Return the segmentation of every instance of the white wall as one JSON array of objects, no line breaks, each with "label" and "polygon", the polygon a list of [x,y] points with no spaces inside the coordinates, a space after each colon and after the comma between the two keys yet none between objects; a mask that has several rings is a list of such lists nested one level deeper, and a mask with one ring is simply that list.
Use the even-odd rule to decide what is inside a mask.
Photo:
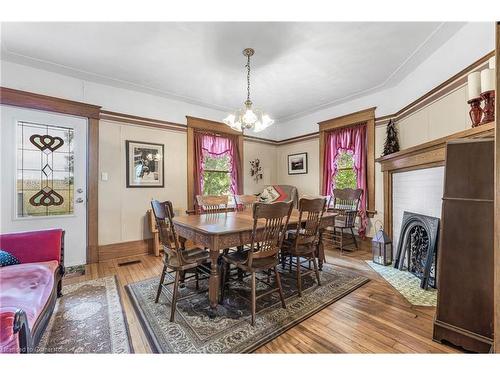
[{"label": "white wall", "polygon": [[[277,167],[278,181],[280,184],[284,184],[296,186],[298,190],[299,196],[308,195],[319,195],[320,191],[319,182],[319,140],[318,138],[280,146],[279,145],[277,155]],[[308,156],[308,174],[292,175],[288,175],[288,155],[293,154],[307,152]]]},{"label": "white wall", "polygon": [[404,211],[412,212],[429,216],[441,218],[442,201],[444,182],[444,167],[436,167],[393,174],[393,239],[394,249],[397,249],[400,233],[402,220]]}]

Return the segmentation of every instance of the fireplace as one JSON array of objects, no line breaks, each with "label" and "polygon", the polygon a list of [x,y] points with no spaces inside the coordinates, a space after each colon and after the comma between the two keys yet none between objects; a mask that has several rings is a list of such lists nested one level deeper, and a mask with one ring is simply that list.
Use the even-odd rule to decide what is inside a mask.
[{"label": "fireplace", "polygon": [[436,288],[437,253],[437,244],[439,224],[439,218],[424,215],[405,211],[403,216],[395,260],[394,261],[394,267],[403,270],[407,270],[416,276],[421,279],[421,288],[426,289],[429,287]]}]

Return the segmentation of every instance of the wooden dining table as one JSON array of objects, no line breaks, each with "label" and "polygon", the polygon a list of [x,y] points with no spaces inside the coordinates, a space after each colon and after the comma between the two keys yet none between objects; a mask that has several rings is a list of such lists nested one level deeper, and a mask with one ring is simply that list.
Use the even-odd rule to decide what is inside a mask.
[{"label": "wooden dining table", "polygon": [[[172,219],[179,239],[180,245],[185,248],[186,241],[190,241],[198,246],[202,246],[210,250],[211,270],[209,280],[209,299],[211,308],[216,308],[218,303],[220,280],[218,261],[221,251],[228,248],[247,245],[251,243],[251,237],[253,229],[253,224],[252,209],[239,212],[233,212],[211,213],[196,215],[177,216]],[[324,228],[333,226],[336,214],[331,212],[326,212],[323,216],[321,224],[320,234],[318,244],[318,261],[320,269],[325,258],[324,254],[323,235]],[[299,220],[299,211],[294,209],[289,219],[288,228],[291,229],[296,228]],[[264,227],[264,220],[260,219],[256,228]]]}]

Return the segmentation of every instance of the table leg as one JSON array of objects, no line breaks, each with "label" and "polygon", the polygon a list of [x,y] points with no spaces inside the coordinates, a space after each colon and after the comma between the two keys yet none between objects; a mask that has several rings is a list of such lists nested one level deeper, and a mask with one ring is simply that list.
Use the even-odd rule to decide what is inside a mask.
[{"label": "table leg", "polygon": [[[185,286],[185,271],[179,271],[180,273],[180,282],[179,286],[180,288],[184,288]],[[184,250],[186,249],[185,244],[187,240],[188,239],[179,236],[178,238],[180,247],[183,251]]]},{"label": "table leg", "polygon": [[213,310],[217,307],[218,303],[218,298],[220,282],[219,270],[218,263],[219,251],[210,250],[211,266],[211,271],[209,281],[209,296],[210,306]]}]

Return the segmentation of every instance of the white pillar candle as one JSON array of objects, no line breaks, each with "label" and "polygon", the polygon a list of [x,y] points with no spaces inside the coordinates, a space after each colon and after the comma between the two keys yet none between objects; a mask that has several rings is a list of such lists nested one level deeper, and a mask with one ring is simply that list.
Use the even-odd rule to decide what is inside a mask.
[{"label": "white pillar candle", "polygon": [[468,75],[468,100],[471,100],[480,97],[481,89],[481,77],[480,72],[474,72]]},{"label": "white pillar candle", "polygon": [[491,57],[488,61],[489,67],[489,69],[493,69],[493,71],[496,67],[496,63],[495,56]]},{"label": "white pillar candle", "polygon": [[485,69],[481,71],[481,93],[483,93],[487,91],[495,90],[495,71],[491,69]]}]

